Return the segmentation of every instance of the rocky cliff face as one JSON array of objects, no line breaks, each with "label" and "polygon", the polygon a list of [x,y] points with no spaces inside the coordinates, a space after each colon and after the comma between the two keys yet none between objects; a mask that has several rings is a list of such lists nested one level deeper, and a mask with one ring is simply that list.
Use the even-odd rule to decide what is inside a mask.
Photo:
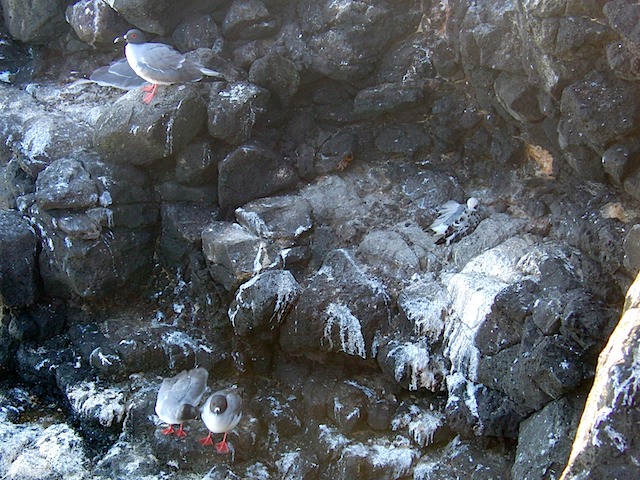
[{"label": "rocky cliff face", "polygon": [[[640,201],[639,6],[634,1],[362,1],[254,0],[174,2],[163,0],[0,1],[5,24],[0,24],[0,245],[0,372],[0,472],[3,478],[245,478],[522,479],[635,478],[638,467],[637,282],[631,286],[640,269]],[[186,439],[162,436],[154,405],[161,378],[195,366],[207,367],[211,391],[236,384],[244,388],[244,418],[229,436],[231,455],[223,456],[195,441],[207,431],[200,419],[186,423]],[[112,40],[134,26],[187,53],[189,58],[224,74],[226,80],[159,87],[153,102],[144,104],[139,88],[126,92],[81,80],[124,55]],[[463,206],[470,196],[480,200],[469,229],[443,242],[430,228],[444,202],[455,200]]]}]

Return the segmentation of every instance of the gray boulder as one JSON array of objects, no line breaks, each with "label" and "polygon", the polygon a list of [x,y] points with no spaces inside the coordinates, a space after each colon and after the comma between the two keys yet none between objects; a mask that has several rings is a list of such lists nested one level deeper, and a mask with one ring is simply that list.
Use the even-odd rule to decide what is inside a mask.
[{"label": "gray boulder", "polygon": [[266,239],[291,243],[311,229],[313,224],[309,202],[305,198],[295,195],[271,197],[252,201],[235,210],[235,215],[238,222],[254,234]]},{"label": "gray boulder", "polygon": [[270,264],[265,241],[238,224],[226,222],[213,222],[202,231],[202,247],[212,278],[228,290],[232,290],[252,277]]},{"label": "gray boulder", "polygon": [[66,8],[66,19],[73,29],[80,40],[90,45],[102,44],[111,46],[115,38],[120,36],[131,26],[120,16],[105,2],[95,2],[91,0],[81,0]]},{"label": "gray boulder", "polygon": [[377,361],[384,373],[410,391],[425,389],[434,393],[445,389],[445,378],[448,372],[447,363],[442,355],[431,346],[427,338],[412,338],[408,341],[385,338],[378,350]]},{"label": "gray boulder", "polygon": [[35,163],[34,167],[25,170],[37,174],[43,167],[39,164],[47,163],[62,157],[71,155],[77,152],[79,144],[83,149],[92,147],[91,129],[86,123],[70,116],[56,112],[50,113],[43,111],[25,119],[24,132],[21,142],[22,150],[29,161]]},{"label": "gray boulder", "polygon": [[238,38],[246,40],[252,40],[267,37],[276,32],[279,26],[278,18],[270,14],[264,3],[259,0],[234,0],[227,12],[222,25],[223,32],[226,37],[232,39]]},{"label": "gray boulder", "polygon": [[[251,200],[267,196],[293,187],[297,181],[297,175],[277,153],[259,144],[246,144],[232,151],[219,165],[218,178],[218,186],[219,204],[222,209],[235,208]],[[262,172],[260,176],[254,175],[257,171]]]},{"label": "gray boulder", "polygon": [[171,29],[177,25],[180,19],[179,10],[170,2],[162,0],[157,1],[153,0],[105,0],[108,5],[131,24],[144,31],[161,35],[168,33]]},{"label": "gray boulder", "polygon": [[293,62],[277,54],[269,54],[253,62],[249,71],[249,80],[253,83],[270,91],[271,95],[280,102],[281,105],[287,105],[293,96],[297,92],[300,82],[300,76]]},{"label": "gray boulder", "polygon": [[0,296],[2,304],[11,307],[22,307],[32,305],[37,298],[38,294],[36,259],[37,238],[33,229],[28,220],[16,211],[4,210],[0,212],[0,248],[3,253],[0,259]]},{"label": "gray boulder", "polygon": [[512,459],[508,452],[500,449],[488,449],[479,442],[465,440],[460,437],[456,437],[445,446],[431,449],[422,457],[416,465],[413,474],[413,480],[429,480],[436,478],[443,480],[456,480],[460,478],[472,478],[476,480],[485,480],[506,479],[510,478]]},{"label": "gray boulder", "polygon": [[158,218],[158,210],[148,177],[144,172],[131,166],[122,165],[118,167],[104,162],[94,154],[79,154],[75,157],[55,161],[41,173],[36,181],[36,203],[30,211],[42,239],[43,247],[40,257],[40,269],[46,291],[64,296],[98,297],[117,291],[131,281],[138,280],[148,273],[152,258],[152,247],[155,237],[154,225]]},{"label": "gray boulder", "polygon": [[161,229],[159,238],[158,251],[162,264],[172,269],[183,265],[184,261],[193,253],[202,251],[202,231],[211,222],[219,219],[219,212],[214,209],[207,209],[198,204],[178,203],[163,203],[160,210],[161,218]]},{"label": "gray boulder", "polygon": [[[399,36],[415,29],[421,16],[412,2],[396,2],[380,1],[366,5],[350,3],[339,6],[328,1],[300,0],[297,6],[302,33],[300,37],[304,43],[302,48],[312,70],[337,80],[361,79],[372,73],[376,61],[387,46]],[[372,35],[373,30],[378,33]]]},{"label": "gray boulder", "polygon": [[147,166],[158,160],[180,151],[196,137],[203,125],[206,117],[205,105],[199,85],[159,86],[152,104],[146,106],[141,99],[141,93],[137,90],[129,92],[104,109],[98,119],[94,138],[95,146],[105,159],[113,162]]},{"label": "gray boulder", "polygon": [[344,250],[336,250],[326,255],[322,268],[312,277],[300,296],[298,302],[284,323],[280,331],[280,347],[288,353],[305,354],[339,352],[347,354],[353,358],[367,359],[376,357],[379,332],[387,329],[390,321],[390,299],[385,288],[377,279],[370,276],[358,265],[350,254]]},{"label": "gray boulder", "polygon": [[560,478],[564,480],[602,477],[633,478],[637,472],[637,467],[629,457],[635,455],[635,446],[638,441],[638,431],[635,427],[639,419],[637,406],[640,394],[636,380],[640,340],[640,290],[637,278],[629,291],[626,299],[624,313],[599,357],[594,383],[581,418],[567,465]]},{"label": "gray boulder", "polygon": [[401,82],[376,85],[360,91],[355,97],[353,105],[354,113],[365,117],[369,117],[406,109],[421,104],[425,98],[424,86],[419,83]]},{"label": "gray boulder", "polygon": [[[595,72],[584,79],[564,89],[561,99],[561,111],[566,117],[594,148],[601,149],[622,138],[636,129],[640,120],[640,109],[633,100],[640,94],[635,84]],[[589,99],[597,99],[597,102],[590,102]]]},{"label": "gray boulder", "polygon": [[175,29],[172,36],[175,43],[176,48],[182,52],[189,52],[201,48],[207,48],[219,52],[224,45],[224,39],[221,34],[219,28],[212,15],[199,15],[188,18]]},{"label": "gray boulder", "polygon": [[2,0],[0,4],[4,15],[4,22],[13,38],[25,43],[47,43],[60,37],[66,26],[64,18],[65,7],[67,2],[63,0],[38,0],[29,3],[25,3],[18,0]]},{"label": "gray boulder", "polygon": [[36,201],[39,207],[44,210],[65,209],[84,209],[97,206],[99,199],[97,185],[79,161],[74,159],[60,159],[48,166],[38,177],[36,181]]},{"label": "gray boulder", "polygon": [[237,82],[228,84],[219,83],[213,86],[209,102],[207,106],[208,121],[207,125],[209,134],[212,137],[234,145],[238,145],[249,140],[255,123],[267,109],[267,103],[270,96],[268,90],[246,82]]},{"label": "gray boulder", "polygon": [[195,141],[188,145],[176,155],[175,179],[182,185],[195,186],[200,186],[208,184],[217,184],[217,169],[218,163],[221,159],[219,150],[214,148],[209,142],[203,141]]},{"label": "gray boulder", "polygon": [[569,395],[549,403],[541,410],[535,413],[521,423],[515,460],[512,470],[512,478],[518,479],[531,478],[544,478],[551,475],[558,478],[565,466],[568,459],[572,443],[586,398],[582,396],[573,396]]},{"label": "gray boulder", "polygon": [[297,300],[301,291],[301,287],[289,271],[273,270],[260,273],[239,287],[229,308],[228,315],[236,334],[241,335],[249,335],[253,332],[258,333],[262,331],[274,330],[283,322],[285,317]]}]

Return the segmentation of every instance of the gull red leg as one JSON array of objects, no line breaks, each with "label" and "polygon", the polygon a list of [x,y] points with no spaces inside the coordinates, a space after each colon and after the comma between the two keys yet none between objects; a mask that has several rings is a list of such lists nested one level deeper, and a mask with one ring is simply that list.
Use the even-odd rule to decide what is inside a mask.
[{"label": "gull red leg", "polygon": [[179,429],[175,432],[178,437],[182,438],[187,436],[187,434],[183,429],[183,427],[182,422],[179,426]]},{"label": "gull red leg", "polygon": [[227,431],[226,433],[225,431],[224,436],[222,441],[216,444],[216,448],[217,452],[221,454],[225,454],[229,453],[229,450],[227,442],[226,443]]},{"label": "gull red leg", "polygon": [[153,98],[155,94],[156,90],[158,86],[157,84],[151,84],[153,85],[148,85],[142,88],[143,92],[144,91],[149,93],[144,94],[143,101],[145,104],[149,104]]},{"label": "gull red leg", "polygon": [[198,442],[205,446],[212,445],[214,444],[212,439],[211,436],[211,431],[208,436],[200,439],[199,438]]},{"label": "gull red leg", "polygon": [[170,435],[174,433],[176,431],[173,429],[173,425],[168,425],[168,427],[167,427],[160,432],[165,435]]}]

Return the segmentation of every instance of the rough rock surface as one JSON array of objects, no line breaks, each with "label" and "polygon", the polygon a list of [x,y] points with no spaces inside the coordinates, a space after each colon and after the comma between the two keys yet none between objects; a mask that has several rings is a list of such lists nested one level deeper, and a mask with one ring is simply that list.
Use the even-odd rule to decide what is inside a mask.
[{"label": "rough rock surface", "polygon": [[[0,1],[0,320],[0,478],[49,478],[240,478],[527,479],[635,478],[638,467],[637,315],[640,263],[640,115],[637,103],[640,62],[639,6],[633,0],[589,1],[255,0],[172,2],[168,0]],[[208,433],[200,418],[185,422],[186,439],[164,436],[154,406],[161,379],[196,366],[209,370],[208,393],[235,384],[244,391],[243,419],[228,435],[228,457],[196,442]],[[160,85],[152,103],[144,104],[139,88],[127,93],[83,80],[95,70],[123,57],[111,40],[132,27],[143,29],[153,41],[172,43],[189,58],[225,75],[193,84]],[[477,228],[449,245],[438,245],[431,227],[445,201],[465,203],[470,196],[479,199]]]}]

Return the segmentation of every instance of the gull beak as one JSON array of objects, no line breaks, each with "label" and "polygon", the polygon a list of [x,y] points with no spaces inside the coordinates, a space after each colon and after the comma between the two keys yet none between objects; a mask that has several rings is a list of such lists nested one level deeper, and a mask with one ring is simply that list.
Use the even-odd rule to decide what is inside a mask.
[{"label": "gull beak", "polygon": [[114,44],[117,43],[125,42],[126,41],[125,36],[121,36],[114,39]]}]

